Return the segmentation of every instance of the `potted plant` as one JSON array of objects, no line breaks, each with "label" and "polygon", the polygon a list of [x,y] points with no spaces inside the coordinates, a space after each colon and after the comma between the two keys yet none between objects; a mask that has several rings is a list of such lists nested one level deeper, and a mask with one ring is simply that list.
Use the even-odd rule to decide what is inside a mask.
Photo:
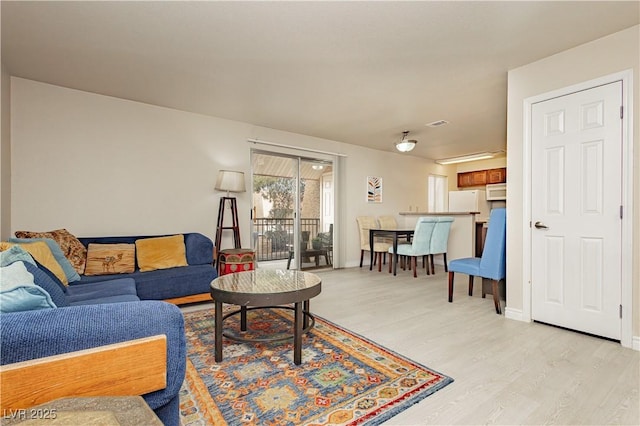
[{"label": "potted plant", "polygon": [[321,238],[317,237],[314,237],[311,242],[312,242],[312,248],[315,250],[319,250],[320,248],[321,250],[322,242]]}]

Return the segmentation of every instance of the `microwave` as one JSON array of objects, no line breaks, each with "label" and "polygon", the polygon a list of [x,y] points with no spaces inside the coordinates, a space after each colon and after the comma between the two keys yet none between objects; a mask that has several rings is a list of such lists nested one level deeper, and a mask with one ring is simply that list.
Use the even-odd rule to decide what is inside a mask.
[{"label": "microwave", "polygon": [[486,200],[491,201],[506,200],[506,189],[507,191],[506,183],[501,183],[499,184],[490,184],[486,185]]}]

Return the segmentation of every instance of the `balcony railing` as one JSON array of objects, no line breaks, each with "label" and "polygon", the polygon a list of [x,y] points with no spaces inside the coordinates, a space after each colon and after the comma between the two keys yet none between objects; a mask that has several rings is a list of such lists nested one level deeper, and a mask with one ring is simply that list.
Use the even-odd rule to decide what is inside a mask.
[{"label": "balcony railing", "polygon": [[[294,218],[255,218],[253,226],[254,245],[256,248],[257,261],[278,260],[288,259],[290,250],[293,246],[294,224]],[[300,229],[301,233],[308,232],[309,240],[317,235],[320,231],[320,218],[300,218]]]}]

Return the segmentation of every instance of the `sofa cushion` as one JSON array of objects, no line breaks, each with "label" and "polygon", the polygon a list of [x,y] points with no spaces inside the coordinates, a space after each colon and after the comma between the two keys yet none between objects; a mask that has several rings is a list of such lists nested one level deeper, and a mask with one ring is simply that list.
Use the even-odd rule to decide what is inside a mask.
[{"label": "sofa cushion", "polygon": [[121,278],[107,281],[97,282],[86,285],[74,285],[68,287],[66,295],[67,300],[70,306],[86,304],[109,303],[133,301],[139,301],[140,299],[137,294],[135,281],[131,278]]},{"label": "sofa cushion", "polygon": [[184,242],[184,236],[181,234],[172,236],[141,239],[136,240],[136,254],[138,266],[141,272],[146,272],[161,269],[165,269],[179,267],[188,265],[186,259],[186,250]]},{"label": "sofa cushion", "polygon": [[202,265],[213,264],[213,243],[211,239],[200,233],[184,233],[186,250],[187,261],[189,265]]},{"label": "sofa cushion", "polygon": [[54,273],[63,284],[68,284],[68,280],[62,268],[55,258],[48,245],[43,241],[34,241],[36,242],[22,243],[4,242],[0,243],[0,250],[5,250],[14,245],[18,244],[34,258],[38,262]]},{"label": "sofa cushion", "polygon": [[57,307],[63,307],[68,306],[68,302],[66,300],[66,287],[57,278],[54,274],[41,265],[36,265],[25,263],[25,268],[34,276],[34,283],[44,289],[51,297]]},{"label": "sofa cushion", "polygon": [[87,258],[84,275],[90,276],[93,275],[101,275],[127,273],[133,272],[135,268],[135,244],[104,244],[92,243],[88,245]]},{"label": "sofa cushion", "polygon": [[51,238],[57,242],[65,256],[70,262],[78,273],[78,274],[82,274],[84,271],[86,259],[86,248],[75,236],[65,229],[60,229],[46,232],[22,231],[16,231],[15,236],[19,238]]},{"label": "sofa cushion", "polygon": [[65,256],[57,242],[50,238],[11,238],[7,241],[15,243],[26,243],[42,241],[46,243],[54,257],[56,261],[60,266],[66,277],[68,282],[72,282],[80,280],[80,276],[69,261]]},{"label": "sofa cushion", "polygon": [[45,290],[34,283],[34,277],[26,268],[24,262],[19,261],[5,267],[0,267],[0,275],[2,278],[0,281],[0,312],[5,313],[44,309],[57,308],[49,295]]},{"label": "sofa cushion", "polygon": [[[134,279],[136,283],[137,295],[143,300],[161,300],[185,296],[210,292],[210,282],[218,276],[215,268],[211,265],[190,265],[190,266],[143,272],[137,271],[126,276]],[[105,275],[103,276],[82,276],[81,281],[75,282],[67,288],[69,289],[99,282],[106,280],[116,279],[120,277],[119,275]]]},{"label": "sofa cushion", "polygon": [[95,299],[85,300],[81,300],[70,302],[70,306],[92,305],[99,304],[117,303],[130,302],[136,302],[141,300],[137,296],[129,295],[115,295],[113,296],[107,296]]}]

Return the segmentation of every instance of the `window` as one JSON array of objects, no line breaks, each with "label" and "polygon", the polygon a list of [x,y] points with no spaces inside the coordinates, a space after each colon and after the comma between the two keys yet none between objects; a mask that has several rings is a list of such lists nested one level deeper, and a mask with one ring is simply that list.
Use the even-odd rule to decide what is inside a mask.
[{"label": "window", "polygon": [[428,175],[428,192],[427,196],[428,202],[428,212],[443,212],[447,210],[447,198],[448,180],[447,176],[433,175]]}]

